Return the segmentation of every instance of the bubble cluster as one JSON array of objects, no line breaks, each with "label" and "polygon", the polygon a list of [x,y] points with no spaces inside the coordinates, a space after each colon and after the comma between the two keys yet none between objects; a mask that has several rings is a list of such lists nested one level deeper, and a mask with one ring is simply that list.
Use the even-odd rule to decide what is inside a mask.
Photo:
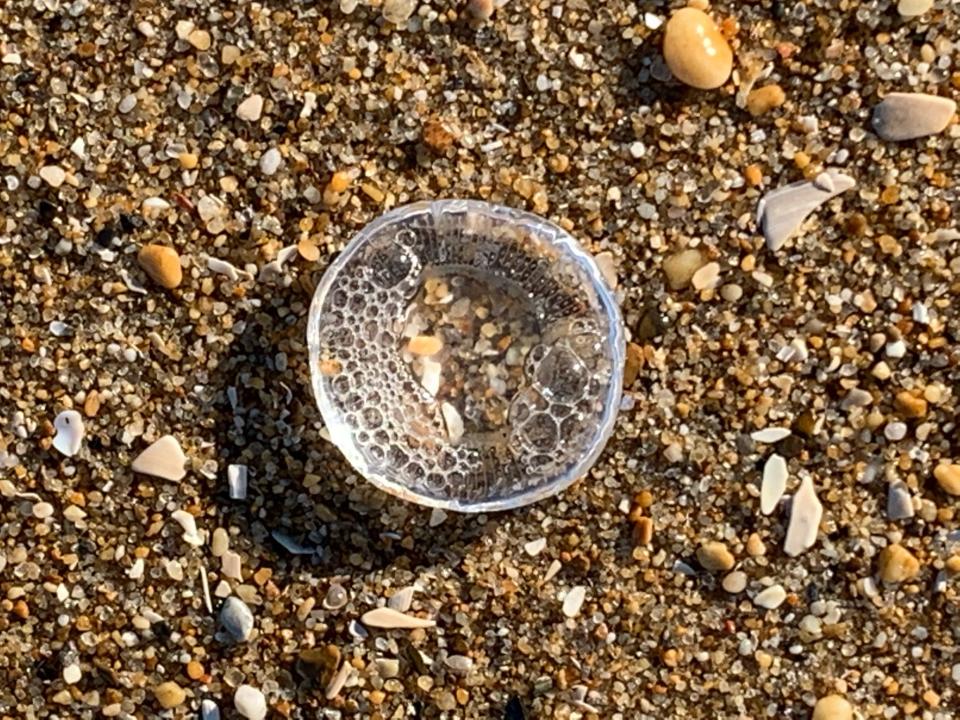
[{"label": "bubble cluster", "polygon": [[[467,510],[515,507],[556,492],[584,472],[598,454],[611,429],[620,393],[623,341],[618,312],[590,260],[565,233],[535,216],[474,201],[445,201],[407,206],[378,219],[356,238],[327,273],[314,298],[308,332],[315,391],[331,436],[362,475],[388,491],[425,504]],[[408,306],[421,288],[426,272],[456,268],[506,284],[527,299],[541,331],[539,339],[522,360],[522,385],[509,400],[506,425],[500,433],[452,432],[450,425],[464,409],[441,401],[421,385],[402,356],[402,334]]]}]

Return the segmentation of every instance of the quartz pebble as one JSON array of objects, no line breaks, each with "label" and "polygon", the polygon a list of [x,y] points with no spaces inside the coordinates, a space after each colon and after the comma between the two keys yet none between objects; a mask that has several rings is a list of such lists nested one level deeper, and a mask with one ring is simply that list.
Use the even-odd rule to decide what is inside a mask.
[{"label": "quartz pebble", "polygon": [[786,599],[786,590],[779,584],[775,584],[766,588],[755,596],[753,601],[756,606],[771,610],[778,608]]},{"label": "quartz pebble", "polygon": [[792,499],[791,514],[784,545],[784,552],[790,556],[795,557],[815,544],[823,511],[822,505],[818,498],[811,478],[807,476],[802,479],[799,490]]},{"label": "quartz pebble", "polygon": [[485,21],[491,18],[496,8],[494,0],[468,0],[466,7],[468,14],[475,19],[479,21]]},{"label": "quartz pebble", "polygon": [[260,171],[267,176],[271,176],[275,174],[279,168],[282,162],[282,157],[280,151],[276,148],[270,148],[261,155],[259,162]]},{"label": "quartz pebble", "polygon": [[788,474],[787,465],[785,459],[779,455],[773,453],[764,465],[761,492],[761,512],[765,515],[771,514],[776,508],[786,489]]},{"label": "quartz pebble", "polygon": [[731,594],[737,594],[741,592],[746,588],[747,582],[747,577],[745,573],[739,570],[731,572],[724,577],[722,581],[722,586],[725,591]]},{"label": "quartz pebble", "polygon": [[381,9],[382,16],[386,21],[396,25],[403,25],[412,15],[416,9],[418,4],[418,0],[384,0]]},{"label": "quartz pebble", "polygon": [[720,266],[718,262],[710,262],[705,265],[696,271],[691,279],[691,285],[696,290],[701,290],[715,287],[719,280]]},{"label": "quartz pebble", "polygon": [[670,289],[677,290],[685,288],[690,284],[694,275],[704,264],[703,254],[698,249],[685,249],[669,256],[663,260],[663,268]]},{"label": "quartz pebble", "polygon": [[138,263],[154,282],[167,289],[173,289],[181,284],[183,277],[179,254],[171,247],[155,244],[148,244],[141,249],[138,255]]},{"label": "quartz pebble", "polygon": [[883,140],[898,142],[938,134],[946,128],[956,112],[956,102],[951,99],[922,93],[890,93],[873,109],[872,124],[875,131]]},{"label": "quartz pebble", "polygon": [[822,173],[813,181],[803,181],[787,185],[770,191],[760,200],[757,210],[757,223],[763,233],[768,248],[773,251],[779,250],[801,227],[808,216],[820,206],[835,196],[855,187],[857,181],[838,170],[828,169]]},{"label": "quartz pebble", "polygon": [[912,579],[919,573],[920,566],[918,560],[904,547],[897,542],[884,548],[879,555],[878,564],[878,573],[881,580],[886,583],[898,583]]},{"label": "quartz pebble", "polygon": [[886,510],[888,518],[892,520],[899,520],[913,517],[914,513],[914,509],[911,496],[908,487],[903,481],[897,480],[889,485],[888,490]]},{"label": "quartz pebble", "polygon": [[699,547],[696,554],[698,561],[703,568],[709,571],[726,571],[731,569],[735,563],[735,559],[724,543],[717,541],[711,541],[705,543]]},{"label": "quartz pebble", "polygon": [[779,85],[773,84],[754,89],[747,95],[746,102],[747,110],[755,117],[765,114],[771,110],[783,105],[786,100],[785,93]]},{"label": "quartz pebble", "polygon": [[54,420],[54,428],[56,432],[52,442],[53,447],[67,457],[72,457],[78,453],[81,447],[85,432],[84,424],[80,413],[74,410],[67,410],[58,414]]},{"label": "quartz pebble", "polygon": [[58,188],[64,183],[66,176],[65,172],[60,166],[54,165],[41,167],[38,173],[41,178],[49,185],[54,188]]},{"label": "quartz pebble", "polygon": [[401,629],[430,628],[436,625],[435,621],[407,615],[387,607],[381,607],[367,612],[361,617],[361,621],[365,626],[386,629]]},{"label": "quartz pebble", "polygon": [[828,695],[819,699],[814,708],[812,715],[811,720],[853,720],[853,709],[850,703],[844,697],[837,695]]},{"label": "quartz pebble", "polygon": [[240,715],[248,720],[263,720],[267,714],[267,709],[266,700],[262,692],[258,689],[246,684],[242,684],[237,689],[234,695],[234,705],[237,711]]},{"label": "quartz pebble", "polygon": [[236,111],[239,119],[249,122],[255,122],[260,119],[264,102],[263,97],[259,94],[252,94],[239,104]]},{"label": "quartz pebble", "polygon": [[167,681],[157,686],[154,690],[154,696],[161,707],[165,709],[170,709],[181,705],[186,699],[186,693],[178,684],[172,681]]},{"label": "quartz pebble", "polygon": [[674,77],[686,84],[699,89],[711,89],[719,87],[726,82],[732,71],[733,55],[729,45],[711,18],[701,10],[689,6],[675,11],[666,25],[663,43],[663,53],[666,63]]},{"label": "quartz pebble", "polygon": [[960,464],[942,462],[935,467],[933,474],[939,486],[944,492],[954,496],[960,496]]},{"label": "quartz pebble", "polygon": [[132,465],[132,471],[168,480],[178,481],[184,478],[187,472],[185,468],[187,459],[178,441],[172,435],[165,435],[157,440],[137,456]]},{"label": "quartz pebble", "polygon": [[916,17],[924,14],[932,8],[933,4],[933,0],[899,0],[897,7],[898,13],[904,17]]},{"label": "quartz pebble", "polygon": [[562,612],[567,618],[572,618],[578,615],[586,596],[586,586],[578,585],[570,589],[565,595],[562,604]]},{"label": "quartz pebble", "polygon": [[239,598],[231,596],[225,600],[220,610],[219,619],[221,625],[233,640],[237,642],[244,642],[250,638],[254,624],[254,617],[249,607]]}]

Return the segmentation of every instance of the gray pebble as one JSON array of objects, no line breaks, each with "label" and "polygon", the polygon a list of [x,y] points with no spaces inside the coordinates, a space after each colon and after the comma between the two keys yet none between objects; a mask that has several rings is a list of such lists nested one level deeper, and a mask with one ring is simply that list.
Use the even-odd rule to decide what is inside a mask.
[{"label": "gray pebble", "polygon": [[220,611],[220,623],[227,633],[237,642],[242,642],[248,639],[253,629],[254,619],[252,612],[246,604],[238,598],[231,596],[224,601]]},{"label": "gray pebble", "polygon": [[921,93],[890,93],[874,109],[872,117],[873,128],[882,139],[890,141],[903,141],[940,133],[946,128],[956,111],[956,104],[952,99]]},{"label": "gray pebble", "polygon": [[280,167],[282,160],[280,152],[275,148],[271,148],[262,154],[259,163],[260,170],[263,174],[269,176],[273,175]]},{"label": "gray pebble", "polygon": [[911,496],[909,490],[903,481],[897,480],[889,485],[886,510],[888,518],[892,520],[897,520],[910,518],[914,516],[914,509]]},{"label": "gray pebble", "polygon": [[205,699],[201,702],[200,715],[201,720],[220,720],[220,712],[216,703],[209,699]]}]

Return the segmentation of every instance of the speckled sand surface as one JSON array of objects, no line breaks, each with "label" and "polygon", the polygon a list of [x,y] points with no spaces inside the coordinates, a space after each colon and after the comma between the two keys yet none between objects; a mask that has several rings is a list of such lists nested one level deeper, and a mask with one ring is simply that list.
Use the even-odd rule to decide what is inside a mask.
[{"label": "speckled sand surface", "polygon": [[[695,91],[671,79],[659,50],[670,7],[654,2],[510,2],[479,24],[454,0],[301,2],[6,0],[0,11],[0,718],[196,717],[202,703],[235,718],[235,701],[253,717],[262,691],[272,718],[809,718],[818,697],[842,695],[862,718],[960,718],[960,539],[957,401],[960,355],[958,194],[960,126],[898,145],[873,134],[870,111],[890,91],[960,96],[960,6],[950,0],[902,2],[904,18],[893,2],[723,2],[709,9],[734,49],[734,75],[717,90]],[[570,229],[616,278],[632,346],[625,406],[608,450],[590,475],[558,498],[513,513],[448,517],[393,500],[361,482],[327,441],[309,387],[304,330],[312,289],[347,238],[385,210],[418,198],[479,197],[532,210]],[[801,231],[774,252],[766,247],[755,220],[760,196],[830,167],[858,183],[814,211]],[[132,459],[165,434],[183,446],[189,470],[181,480],[132,473]],[[79,411],[86,434],[72,458],[53,447],[54,419],[68,408]],[[150,279],[137,258],[151,242],[177,250],[183,281],[168,290],[154,249]],[[248,466],[248,497],[230,499],[229,464]],[[390,631],[396,614],[372,609],[390,606],[424,627]],[[233,602],[217,626],[223,596],[242,599],[254,622]],[[763,471],[774,452],[785,460],[772,462],[761,513]]]}]

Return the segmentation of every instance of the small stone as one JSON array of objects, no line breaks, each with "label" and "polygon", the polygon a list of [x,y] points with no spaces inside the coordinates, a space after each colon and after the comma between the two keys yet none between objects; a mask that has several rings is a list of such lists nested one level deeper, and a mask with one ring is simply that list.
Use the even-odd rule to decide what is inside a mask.
[{"label": "small stone", "polygon": [[750,436],[753,441],[757,442],[770,444],[779,442],[789,436],[791,432],[790,428],[774,427],[769,427],[758,431],[753,432]]},{"label": "small stone", "polygon": [[154,695],[159,705],[165,709],[170,709],[179,706],[186,700],[186,693],[178,684],[172,681],[167,681],[157,686],[154,690]]},{"label": "small stone", "polygon": [[933,474],[940,488],[945,492],[954,496],[960,496],[960,464],[942,462],[935,467]]},{"label": "small stone", "polygon": [[76,684],[82,677],[82,672],[80,666],[76,662],[64,668],[62,674],[64,682],[68,684]]},{"label": "small stone", "polygon": [[146,449],[133,461],[132,468],[134,472],[174,481],[178,481],[187,475],[185,466],[187,459],[180,445],[172,435],[166,435],[156,441]]},{"label": "small stone", "polygon": [[771,514],[776,508],[786,489],[788,474],[787,464],[784,458],[776,454],[772,454],[764,466],[761,490],[761,512],[765,515]]},{"label": "small stone", "polygon": [[691,279],[691,284],[695,290],[701,290],[715,287],[719,279],[720,267],[719,263],[715,262],[709,262],[694,273]]},{"label": "small stone", "polygon": [[895,543],[884,548],[879,555],[878,564],[878,571],[880,579],[886,583],[898,583],[912,579],[919,573],[920,566],[918,560],[903,546]]},{"label": "small stone", "polygon": [[199,50],[204,51],[208,50],[211,45],[211,37],[209,32],[199,29],[195,29],[189,33],[186,39],[193,47]]},{"label": "small stone", "polygon": [[635,382],[644,363],[643,347],[633,342],[628,342],[626,348],[626,352],[624,366],[624,371],[623,386],[625,390],[629,390]]},{"label": "small stone", "polygon": [[52,516],[54,512],[53,505],[47,502],[38,502],[33,505],[32,510],[32,515],[38,519],[44,520]]},{"label": "small stone", "polygon": [[904,17],[915,17],[923,15],[930,10],[933,5],[933,0],[899,0],[897,7],[898,13]]},{"label": "small stone", "polygon": [[278,149],[274,148],[270,148],[263,153],[259,162],[259,167],[262,173],[267,176],[271,176],[276,173],[280,166],[282,161],[282,156]]},{"label": "small stone", "polygon": [[407,615],[387,607],[370,610],[361,617],[361,621],[365,626],[387,629],[403,629],[430,628],[436,625],[435,621]]},{"label": "small stone", "polygon": [[254,624],[254,617],[249,607],[239,598],[231,596],[225,600],[220,610],[219,619],[221,625],[234,641],[241,642],[248,640],[252,632]]},{"label": "small stone", "polygon": [[783,105],[786,101],[786,97],[782,88],[777,83],[752,90],[748,95],[746,99],[746,107],[752,116],[757,117]]},{"label": "small stone", "polygon": [[814,708],[811,720],[853,720],[853,709],[850,703],[844,697],[837,695],[828,695],[818,700]]},{"label": "small stone", "polygon": [[668,284],[672,290],[679,290],[688,286],[694,275],[704,264],[703,254],[697,249],[691,248],[674,253],[663,260],[663,270],[666,275]]},{"label": "small stone", "polygon": [[896,395],[894,404],[903,416],[909,418],[921,418],[927,415],[928,408],[927,402],[923,397],[919,397],[908,391],[902,391]]},{"label": "small stone", "polygon": [[570,589],[564,597],[562,604],[562,612],[567,618],[572,618],[578,615],[586,596],[586,586],[579,585]]},{"label": "small stone", "polygon": [[177,157],[182,169],[189,170],[195,169],[198,166],[199,158],[196,153],[184,152]]},{"label": "small stone", "polygon": [[902,422],[896,421],[887,424],[884,428],[883,434],[886,439],[892,442],[896,442],[901,440],[906,436],[907,428],[906,424]]},{"label": "small stone", "polygon": [[737,594],[743,591],[746,587],[747,581],[747,577],[745,573],[741,571],[734,571],[723,577],[722,586],[725,591],[731,594]]},{"label": "small stone", "polygon": [[201,703],[201,720],[220,720],[221,718],[219,707],[217,705],[213,700],[205,699]]},{"label": "small stone", "polygon": [[85,434],[85,430],[81,415],[76,410],[67,410],[58,414],[54,420],[55,435],[52,442],[53,447],[67,457],[72,457],[79,452]]},{"label": "small stone", "polygon": [[226,530],[221,527],[219,527],[214,530],[211,545],[211,551],[214,557],[221,557],[229,548],[229,536]]},{"label": "small stone", "polygon": [[59,165],[48,165],[40,168],[38,174],[47,184],[54,188],[59,188],[65,180],[66,176],[65,172]]},{"label": "small stone", "polygon": [[415,591],[415,586],[406,586],[393,594],[388,600],[387,607],[402,613],[407,612],[411,607]]},{"label": "small stone", "polygon": [[794,558],[815,544],[823,511],[822,505],[817,497],[811,478],[807,475],[801,482],[800,489],[792,498],[791,515],[784,544],[784,552]]},{"label": "small stone", "polygon": [[524,546],[524,550],[530,557],[535,557],[541,553],[546,546],[547,542],[546,538],[541,538],[528,542]]},{"label": "small stone", "polygon": [[249,685],[243,684],[238,687],[234,695],[234,704],[237,711],[240,715],[248,720],[263,720],[267,714],[267,708],[265,696],[260,690]]},{"label": "small stone", "polygon": [[907,486],[901,479],[889,484],[886,510],[888,518],[892,520],[897,520],[910,518],[914,516],[914,509],[911,496]]},{"label": "small stone", "polygon": [[383,17],[386,21],[396,25],[404,25],[413,14],[417,7],[418,0],[384,0],[381,11]]},{"label": "small stone", "polygon": [[778,608],[786,599],[787,594],[781,584],[776,584],[766,588],[755,596],[753,602],[759,607],[772,610]]},{"label": "small stone", "polygon": [[479,21],[485,21],[491,18],[496,8],[493,0],[468,0],[466,9],[468,14],[475,19]]},{"label": "small stone", "polygon": [[956,111],[956,104],[952,99],[920,93],[890,93],[874,109],[872,116],[872,124],[875,131],[882,139],[897,142],[938,134],[948,126]]},{"label": "small stone", "polygon": [[203,538],[200,536],[196,525],[196,521],[193,515],[183,510],[178,510],[171,513],[171,518],[179,524],[183,531],[182,539],[189,544],[199,547],[203,545]]},{"label": "small stone", "polygon": [[176,288],[182,281],[183,277],[179,254],[173,248],[157,244],[148,244],[141,249],[138,255],[138,263],[153,280],[164,288],[171,289]]},{"label": "small stone", "polygon": [[748,185],[752,187],[759,187],[763,181],[763,173],[761,167],[756,164],[752,164],[744,169],[744,178]]},{"label": "small stone", "polygon": [[724,543],[717,541],[711,541],[703,544],[697,551],[697,560],[703,568],[709,571],[726,571],[731,569],[735,563],[735,559]]},{"label": "small stone", "polygon": [[253,94],[248,97],[237,106],[237,116],[242,120],[249,122],[255,122],[260,119],[264,102],[263,97],[259,94]]},{"label": "small stone", "polygon": [[126,114],[132,111],[136,107],[138,100],[136,93],[129,93],[122,98],[117,107],[118,112],[121,114]]},{"label": "small stone", "polygon": [[751,533],[747,540],[746,547],[747,553],[749,556],[754,558],[763,556],[766,552],[766,547],[758,533]]},{"label": "small stone", "polygon": [[202,664],[196,660],[192,660],[187,663],[186,670],[188,676],[193,680],[198,680],[204,676],[205,672]]},{"label": "small stone", "polygon": [[686,84],[699,89],[711,89],[719,87],[726,82],[732,71],[733,55],[728,43],[711,18],[701,10],[689,7],[675,11],[666,25],[663,43],[663,56],[674,77]]},{"label": "small stone", "polygon": [[407,351],[415,355],[426,356],[434,355],[443,349],[443,342],[441,338],[434,336],[429,336],[419,335],[410,339],[406,347]]}]

